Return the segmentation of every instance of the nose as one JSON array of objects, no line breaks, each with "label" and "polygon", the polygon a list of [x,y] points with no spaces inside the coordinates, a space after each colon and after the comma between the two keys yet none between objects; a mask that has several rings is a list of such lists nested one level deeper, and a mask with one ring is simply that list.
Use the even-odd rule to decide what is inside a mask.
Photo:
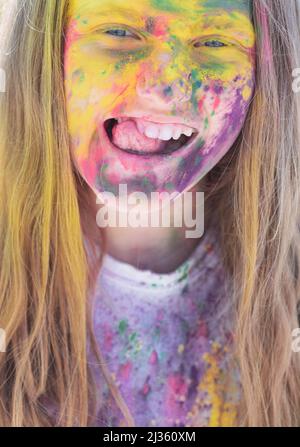
[{"label": "nose", "polygon": [[184,73],[176,73],[171,80],[167,80],[167,76],[165,76],[165,68],[161,67],[156,71],[151,67],[145,67],[138,78],[137,87],[136,85],[137,93],[141,99],[147,100],[152,102],[161,103],[161,105],[169,105],[175,103],[181,103],[189,101],[191,98],[192,92],[191,77],[191,73],[188,71]]}]

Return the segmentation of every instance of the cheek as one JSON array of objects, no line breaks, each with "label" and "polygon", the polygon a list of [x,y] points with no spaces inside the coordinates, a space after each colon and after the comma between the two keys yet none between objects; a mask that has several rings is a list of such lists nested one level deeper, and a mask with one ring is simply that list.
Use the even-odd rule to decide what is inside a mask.
[{"label": "cheek", "polygon": [[243,127],[252,97],[254,90],[254,73],[251,69],[246,79],[238,76],[230,83],[222,84],[214,84],[211,86],[204,86],[203,92],[199,106],[200,120],[203,124],[203,132],[206,143],[202,151],[202,155],[217,155],[220,151],[222,156],[229,150]]},{"label": "cheek", "polygon": [[217,65],[221,72],[216,72],[216,64],[211,62],[206,68],[211,76],[206,76],[199,66],[192,65],[188,70],[192,70],[192,91],[191,100],[185,104],[186,108],[182,107],[181,114],[187,113],[198,119],[203,145],[194,148],[186,155],[179,157],[175,156],[171,159],[163,159],[160,163],[148,161],[144,163],[138,159],[135,165],[124,168],[120,161],[102,147],[97,140],[93,143],[98,124],[109,115],[131,110],[131,101],[135,102],[137,93],[136,88],[143,61],[122,64],[114,58],[87,57],[84,52],[70,48],[65,59],[65,85],[67,101],[68,122],[75,159],[80,170],[91,185],[95,185],[97,176],[101,173],[102,179],[104,171],[112,184],[134,182],[137,176],[148,176],[150,171],[155,179],[152,190],[162,190],[166,183],[174,185],[175,190],[181,190],[211,169],[230,148],[238,135],[243,125],[254,88],[254,67],[244,58],[245,63],[230,64],[230,69],[224,69],[223,64]]},{"label": "cheek", "polygon": [[202,151],[202,155],[207,158],[207,170],[209,166],[210,169],[226,154],[233,144],[243,127],[247,113],[249,109],[249,105],[254,91],[254,73],[251,78],[241,79],[238,76],[233,83],[219,93],[208,91],[203,102],[203,111],[201,115],[204,120],[204,132],[206,144]]},{"label": "cheek", "polygon": [[[112,52],[108,53],[101,52],[94,47],[87,44],[82,44],[77,43],[69,47],[65,54],[65,78],[67,90],[73,89],[78,97],[86,99],[90,96],[91,90],[96,90],[103,93],[104,98],[115,91],[117,86],[132,84],[137,78],[144,55],[139,53],[134,56],[131,54],[119,56]],[[99,106],[103,107],[106,105],[100,102]],[[104,95],[105,91],[108,94]]]},{"label": "cheek", "polygon": [[116,112],[115,107],[118,108],[122,107],[125,97],[129,100],[134,97],[137,79],[140,71],[139,63],[132,64],[128,64],[115,58],[103,57],[99,58],[93,57],[87,57],[84,51],[70,48],[65,57],[65,86],[67,102],[68,115],[71,133],[78,132],[81,127],[87,131],[95,125],[95,121],[106,115]]}]

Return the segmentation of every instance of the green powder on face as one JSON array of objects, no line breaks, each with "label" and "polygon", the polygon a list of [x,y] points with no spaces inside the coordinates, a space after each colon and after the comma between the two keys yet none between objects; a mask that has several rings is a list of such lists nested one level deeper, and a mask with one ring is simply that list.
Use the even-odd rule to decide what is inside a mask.
[{"label": "green powder on face", "polygon": [[249,13],[251,10],[251,6],[252,2],[249,0],[206,0],[203,2],[204,1],[199,1],[199,6],[203,7],[207,9],[213,9],[217,8],[219,9],[223,9],[230,12],[234,11],[240,11],[245,13]]},{"label": "green powder on face", "polygon": [[213,61],[206,63],[202,63],[201,68],[201,76],[205,79],[209,77],[217,79],[220,79],[226,70],[228,65],[226,62],[222,63],[220,62]]},{"label": "green powder on face", "polygon": [[178,5],[178,1],[170,0],[151,0],[151,6],[154,6],[152,7],[162,11],[175,12],[182,12],[183,10],[183,8],[182,7]]},{"label": "green powder on face", "polygon": [[174,187],[174,183],[173,182],[169,182],[165,184],[165,188],[168,190],[172,190],[176,187]]},{"label": "green powder on face", "polygon": [[85,75],[83,71],[84,70],[79,69],[77,70],[75,70],[72,74],[72,80],[73,82],[77,82],[78,81],[80,83],[84,81],[85,79]]},{"label": "green powder on face", "polygon": [[191,71],[192,85],[192,95],[191,100],[195,111],[198,111],[198,104],[197,93],[200,88],[201,88],[202,84],[201,80],[198,77],[198,70],[194,69]]},{"label": "green powder on face", "polygon": [[[184,47],[180,40],[176,35],[172,34],[171,34],[169,39],[167,43],[169,47],[173,52],[175,57],[179,55],[184,51]],[[177,66],[177,64],[172,64],[172,68],[176,68]]]},{"label": "green powder on face", "polygon": [[178,165],[179,169],[182,170],[184,169],[186,165],[186,161],[184,157],[181,157],[181,158]]},{"label": "green powder on face", "polygon": [[137,62],[147,57],[149,53],[150,49],[143,49],[139,51],[116,51],[108,50],[109,54],[115,58],[117,57],[121,60],[115,63],[114,67],[117,71],[123,69],[121,68],[125,68],[128,64]]},{"label": "green powder on face", "polygon": [[198,154],[195,160],[195,166],[198,166],[201,162],[203,159],[203,157],[199,155]]},{"label": "green powder on face", "polygon": [[165,88],[163,92],[165,96],[171,96],[172,94],[172,88],[169,86]]}]

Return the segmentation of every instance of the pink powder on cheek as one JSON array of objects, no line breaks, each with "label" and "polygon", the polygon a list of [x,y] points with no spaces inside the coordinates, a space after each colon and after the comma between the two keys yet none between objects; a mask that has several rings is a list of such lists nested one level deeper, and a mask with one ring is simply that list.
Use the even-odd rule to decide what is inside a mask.
[{"label": "pink powder on cheek", "polygon": [[65,79],[68,78],[68,72],[70,71],[70,67],[69,56],[70,52],[69,51],[72,44],[78,37],[80,34],[77,30],[77,20],[73,19],[71,20],[70,20],[67,28],[64,46],[64,75]]},{"label": "pink powder on cheek", "polygon": [[199,100],[198,103],[198,111],[201,112],[203,111],[203,108],[204,102],[206,98],[206,96],[205,96]]},{"label": "pink powder on cheek", "polygon": [[83,160],[79,163],[83,175],[90,183],[94,184],[96,179],[97,173],[96,163],[93,163],[93,160],[87,159]]},{"label": "pink powder on cheek", "polygon": [[214,101],[213,108],[214,112],[216,110],[220,103],[220,98],[217,96]]},{"label": "pink powder on cheek", "polygon": [[65,56],[74,40],[76,40],[80,34],[77,29],[77,21],[76,19],[72,19],[69,23],[67,29],[65,42],[64,53],[65,51]]}]

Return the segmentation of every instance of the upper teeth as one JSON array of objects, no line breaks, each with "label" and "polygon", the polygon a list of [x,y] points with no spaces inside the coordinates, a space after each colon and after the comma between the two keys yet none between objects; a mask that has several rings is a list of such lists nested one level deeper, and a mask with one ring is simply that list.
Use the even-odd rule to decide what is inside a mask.
[{"label": "upper teeth", "polygon": [[[139,131],[149,138],[162,140],[167,141],[173,138],[173,139],[178,140],[182,134],[183,134],[189,137],[193,134],[194,130],[190,127],[180,124],[163,124],[146,121],[142,119],[135,119],[135,121]],[[119,118],[116,120],[120,123],[128,120],[128,118]]]}]

